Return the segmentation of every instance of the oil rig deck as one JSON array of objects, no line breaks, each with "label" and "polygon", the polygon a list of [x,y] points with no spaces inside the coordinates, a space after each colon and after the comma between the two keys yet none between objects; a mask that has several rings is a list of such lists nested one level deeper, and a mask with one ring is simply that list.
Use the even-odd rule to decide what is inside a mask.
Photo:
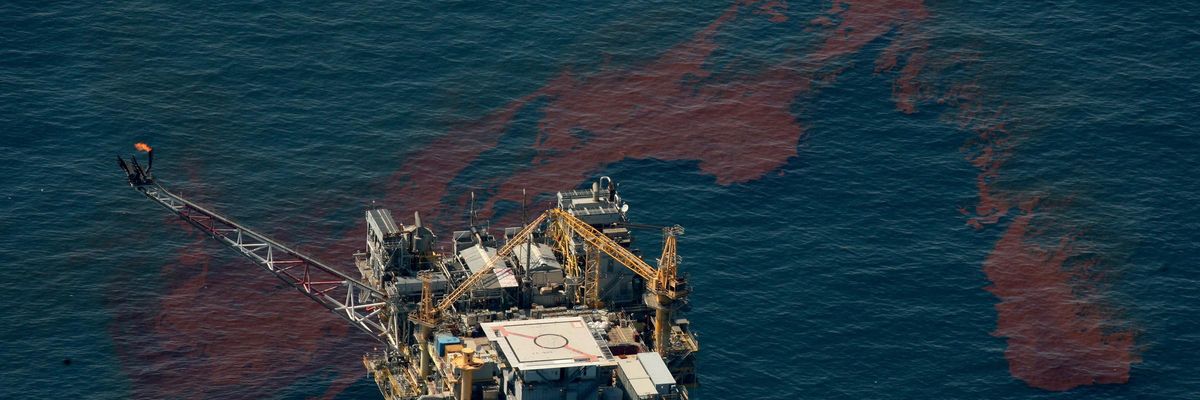
[{"label": "oil rig deck", "polygon": [[493,230],[475,225],[452,233],[449,252],[437,250],[445,243],[423,224],[416,211],[407,225],[397,220],[387,208],[366,209],[365,247],[349,256],[355,268],[336,268],[168,191],[149,174],[154,154],[150,149],[149,164],[144,170],[135,159],[117,161],[136,190],[311,298],[382,344],[381,351],[363,356],[362,362],[386,399],[530,400],[547,399],[611,400],[624,399],[689,399],[688,389],[698,384],[694,367],[699,346],[683,313],[687,308],[688,283],[678,273],[677,237],[684,233],[679,226],[655,227],[663,234],[663,249],[652,267],[634,245],[633,231],[647,227],[629,222],[628,207],[611,179],[603,177],[588,188],[557,193],[557,204],[521,226]]}]

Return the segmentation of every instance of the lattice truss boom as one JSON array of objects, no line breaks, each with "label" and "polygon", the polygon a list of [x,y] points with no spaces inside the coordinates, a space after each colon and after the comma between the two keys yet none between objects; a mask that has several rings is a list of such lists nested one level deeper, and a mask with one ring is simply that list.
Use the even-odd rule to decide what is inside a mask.
[{"label": "lattice truss boom", "polygon": [[310,256],[297,251],[215,212],[209,210],[170,192],[156,184],[135,187],[142,193],[208,235],[234,250],[359,329],[369,334],[377,340],[394,348],[399,348],[400,344],[387,327],[393,325],[385,322],[388,297],[382,292]]}]

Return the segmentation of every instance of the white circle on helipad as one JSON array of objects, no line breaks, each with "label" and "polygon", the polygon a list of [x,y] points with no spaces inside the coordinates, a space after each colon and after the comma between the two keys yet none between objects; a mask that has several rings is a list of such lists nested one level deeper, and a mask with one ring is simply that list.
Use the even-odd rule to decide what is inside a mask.
[{"label": "white circle on helipad", "polygon": [[534,338],[534,344],[540,347],[548,349],[558,349],[566,346],[569,342],[564,336],[556,334],[543,334]]}]

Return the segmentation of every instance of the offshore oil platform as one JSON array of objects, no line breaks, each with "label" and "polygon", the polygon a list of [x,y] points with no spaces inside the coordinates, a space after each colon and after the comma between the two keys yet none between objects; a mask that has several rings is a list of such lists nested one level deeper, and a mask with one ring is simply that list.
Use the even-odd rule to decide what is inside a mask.
[{"label": "offshore oil platform", "polygon": [[149,154],[145,169],[134,158],[117,160],[132,187],[224,245],[231,248],[383,344],[382,351],[364,356],[362,362],[386,399],[541,400],[689,399],[688,388],[696,385],[695,361],[699,346],[682,312],[687,310],[689,287],[678,273],[677,238],[684,230],[678,226],[661,227],[664,247],[654,267],[645,261],[633,246],[633,231],[650,227],[628,221],[628,207],[611,179],[603,177],[588,188],[557,193],[557,205],[521,226],[495,230],[475,226],[453,233],[450,253],[434,250],[442,244],[415,211],[410,225],[398,222],[389,210],[377,207],[366,210],[366,247],[351,256],[360,279],[168,191],[151,176],[153,149],[139,142],[137,148]]}]

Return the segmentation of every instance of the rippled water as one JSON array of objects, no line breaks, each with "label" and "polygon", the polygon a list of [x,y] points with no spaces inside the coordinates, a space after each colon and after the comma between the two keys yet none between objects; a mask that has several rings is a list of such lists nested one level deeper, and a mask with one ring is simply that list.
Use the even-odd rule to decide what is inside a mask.
[{"label": "rippled water", "polygon": [[[700,399],[1197,398],[1200,294],[1193,268],[1200,226],[1197,172],[1200,8],[1190,2],[936,2],[882,1],[530,3],[127,2],[118,4],[0,3],[0,234],[0,260],[6,267],[0,352],[0,398],[377,398],[358,358],[374,345],[313,304],[177,221],[124,185],[112,158],[144,140],[157,148],[156,176],[173,189],[315,254],[343,264],[362,241],[361,209],[375,201],[405,215],[417,209],[447,232],[463,223],[470,192],[475,191],[495,226],[514,223],[522,188],[538,199],[605,174],[617,178],[638,222],[686,226],[679,248],[695,291],[689,316],[702,339]],[[644,232],[638,244],[652,254],[659,240]]]}]

